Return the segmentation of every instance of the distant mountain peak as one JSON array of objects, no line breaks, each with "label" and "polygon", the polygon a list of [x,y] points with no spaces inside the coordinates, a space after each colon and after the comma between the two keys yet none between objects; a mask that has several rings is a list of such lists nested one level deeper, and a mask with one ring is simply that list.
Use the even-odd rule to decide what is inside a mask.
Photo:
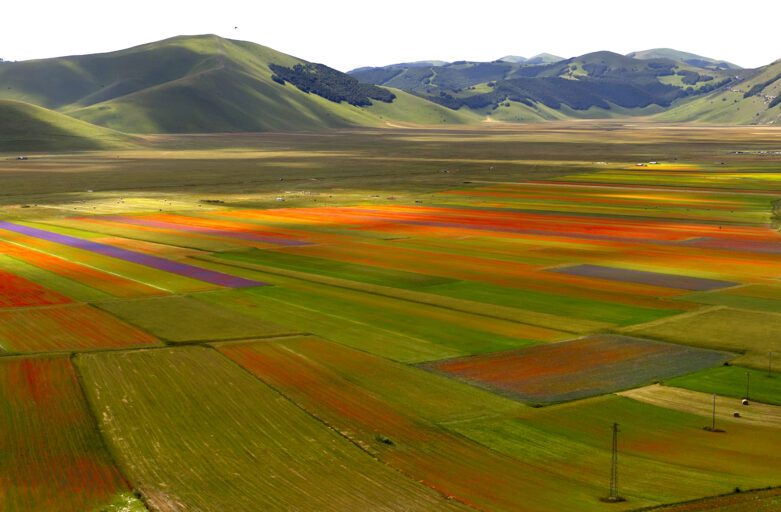
[{"label": "distant mountain peak", "polygon": [[548,53],[541,53],[530,58],[525,63],[531,65],[546,64],[551,64],[565,60],[564,58]]}]

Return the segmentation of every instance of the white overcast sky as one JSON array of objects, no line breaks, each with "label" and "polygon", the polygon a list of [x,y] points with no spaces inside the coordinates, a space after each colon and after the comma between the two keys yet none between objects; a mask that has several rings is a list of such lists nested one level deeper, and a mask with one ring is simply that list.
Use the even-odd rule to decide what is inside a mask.
[{"label": "white overcast sky", "polygon": [[778,23],[781,18],[781,0],[720,1],[686,0],[623,1],[613,0],[551,0],[529,3],[518,0],[468,1],[406,0],[332,1],[288,0],[265,1],[133,0],[123,2],[76,0],[9,0],[0,4],[0,59],[17,60],[112,51],[177,35],[212,33],[231,38],[252,41],[310,61],[320,62],[345,71],[356,67],[419,60],[493,60],[509,54],[529,57],[542,51],[568,57],[599,50],[609,50],[621,53],[657,47],[670,47],[728,61],[753,68],[781,58]]}]

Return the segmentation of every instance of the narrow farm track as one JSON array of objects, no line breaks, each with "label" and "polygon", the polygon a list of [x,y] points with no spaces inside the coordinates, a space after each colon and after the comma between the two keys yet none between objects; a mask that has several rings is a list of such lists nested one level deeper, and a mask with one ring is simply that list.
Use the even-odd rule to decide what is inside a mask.
[{"label": "narrow farm track", "polygon": [[[618,393],[618,395],[661,407],[690,413],[705,417],[711,418],[713,405],[713,395],[684,389],[657,385],[645,387]],[[716,416],[717,422],[739,423],[781,429],[781,406],[768,405],[755,402],[751,402],[749,406],[743,406],[740,399],[718,396],[716,402]],[[733,412],[739,412],[740,418],[733,417]]]}]

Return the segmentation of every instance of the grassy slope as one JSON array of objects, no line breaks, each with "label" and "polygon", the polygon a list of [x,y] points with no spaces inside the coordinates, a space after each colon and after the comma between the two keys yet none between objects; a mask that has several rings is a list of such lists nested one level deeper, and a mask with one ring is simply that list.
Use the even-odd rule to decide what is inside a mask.
[{"label": "grassy slope", "polygon": [[26,152],[31,151],[92,150],[125,147],[133,146],[132,137],[87,123],[47,109],[18,101],[0,100],[0,151]]},{"label": "grassy slope", "polygon": [[[768,108],[768,103],[763,97],[757,95],[744,98],[744,94],[755,85],[769,80],[781,74],[781,59],[764,68],[758,73],[743,81],[728,88],[682,104],[655,117],[659,121],[722,123],[729,124],[768,124],[781,122],[781,104],[772,108]],[[763,95],[777,96],[781,94],[781,79],[762,90]]]},{"label": "grassy slope", "polygon": [[702,61],[706,62],[710,65],[717,66],[727,69],[740,69],[740,67],[734,64],[728,62],[706,57],[691,53],[668,48],[657,48],[633,52],[626,56],[642,60],[649,59],[669,59],[682,62],[693,61]]},{"label": "grassy slope", "polygon": [[183,36],[112,53],[31,61],[3,65],[0,69],[0,98],[18,99],[55,108],[84,121],[130,133],[168,133],[290,131],[357,126],[379,126],[392,121],[422,124],[460,123],[479,120],[473,116],[456,112],[400,92],[395,93],[400,97],[390,105],[377,101],[373,107],[361,108],[344,103],[334,103],[314,94],[304,93],[291,84],[284,86],[272,81],[271,63],[292,66],[304,61],[256,44],[223,39],[216,36]]}]

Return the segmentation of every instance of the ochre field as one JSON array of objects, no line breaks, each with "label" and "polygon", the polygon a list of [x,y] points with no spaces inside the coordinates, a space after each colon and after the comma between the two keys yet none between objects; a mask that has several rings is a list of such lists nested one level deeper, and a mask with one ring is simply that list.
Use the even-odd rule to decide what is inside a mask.
[{"label": "ochre field", "polygon": [[[346,510],[606,511],[661,506],[664,511],[777,510],[779,498],[774,486],[781,486],[781,237],[776,226],[780,158],[755,152],[778,147],[779,132],[769,129],[583,124],[478,131],[386,130],[299,136],[148,137],[148,150],[35,156],[27,162],[0,160],[0,179],[8,179],[0,208],[0,512]],[[620,503],[607,504],[613,423],[619,423]],[[708,432],[715,392],[718,432]]]}]

